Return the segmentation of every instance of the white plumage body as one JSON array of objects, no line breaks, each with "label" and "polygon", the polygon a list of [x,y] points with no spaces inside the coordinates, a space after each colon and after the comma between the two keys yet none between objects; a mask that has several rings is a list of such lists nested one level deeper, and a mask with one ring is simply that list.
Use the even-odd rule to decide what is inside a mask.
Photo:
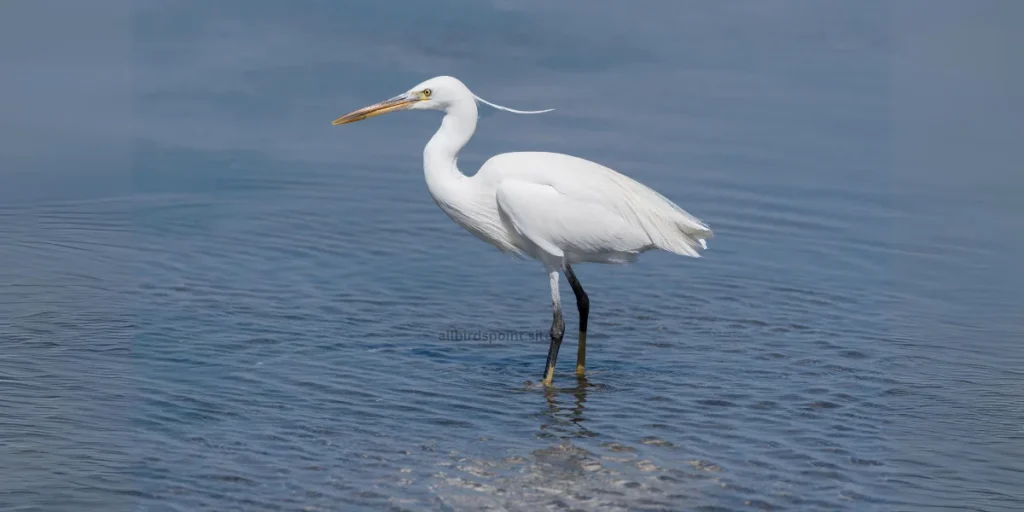
[{"label": "white plumage body", "polygon": [[656,248],[696,258],[712,233],[706,225],[650,188],[610,169],[590,161],[563,154],[538,152],[518,152],[497,155],[486,162],[475,176],[462,178],[456,186],[462,191],[457,200],[449,200],[448,187],[430,188],[431,193],[441,208],[460,226],[506,253],[538,259],[548,265],[559,269],[562,263],[629,263],[640,253]]}]

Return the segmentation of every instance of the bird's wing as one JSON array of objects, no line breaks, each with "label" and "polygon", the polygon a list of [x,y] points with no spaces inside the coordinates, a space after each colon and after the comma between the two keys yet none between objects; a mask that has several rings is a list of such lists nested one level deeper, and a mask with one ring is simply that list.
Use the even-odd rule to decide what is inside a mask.
[{"label": "bird's wing", "polygon": [[[683,255],[699,257],[699,250],[707,248],[705,240],[714,236],[708,226],[654,190],[628,177],[596,163],[568,155],[553,153],[520,152],[497,155],[485,163],[478,174],[501,185],[509,179],[550,188],[545,192],[535,188],[532,192],[540,194],[538,198],[524,197],[521,201],[539,201],[543,197],[567,208],[567,212],[555,213],[563,224],[560,229],[567,229],[570,225],[582,233],[586,240],[597,239],[604,240],[606,246],[621,247],[619,242],[626,240],[632,243],[644,242],[625,251],[643,250],[645,244]],[[602,230],[597,222],[616,222],[606,231]],[[576,219],[577,212],[585,212],[584,218]],[[543,211],[543,205],[535,205],[538,210]],[[533,211],[529,214],[542,215]]]},{"label": "bird's wing", "polygon": [[517,233],[553,257],[559,258],[570,255],[586,256],[611,255],[619,253],[633,253],[648,248],[651,244],[649,237],[615,212],[598,203],[577,199],[563,193],[550,185],[514,179],[505,179],[496,187],[496,198],[500,213],[511,223]]}]

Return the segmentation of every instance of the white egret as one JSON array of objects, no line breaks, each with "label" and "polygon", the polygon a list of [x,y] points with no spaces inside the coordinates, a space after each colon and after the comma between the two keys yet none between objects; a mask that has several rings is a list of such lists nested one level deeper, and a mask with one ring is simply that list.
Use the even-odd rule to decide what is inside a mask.
[{"label": "white egret", "polygon": [[439,207],[457,224],[507,254],[539,260],[548,273],[553,304],[553,318],[550,334],[551,340],[542,383],[550,387],[564,330],[559,293],[559,271],[564,273],[576,297],[579,314],[579,338],[576,375],[584,375],[589,300],[572,269],[574,263],[631,263],[641,253],[655,248],[696,258],[713,234],[707,225],[649,187],[597,163],[564,154],[541,152],[519,152],[499,154],[487,160],[474,176],[463,175],[456,166],[458,154],[475,132],[478,116],[477,101],[508,112],[529,114],[551,111],[519,111],[488,102],[473,94],[460,80],[447,76],[434,77],[393,98],[356,110],[333,121],[336,126],[399,110],[440,110],[445,114],[440,127],[424,148],[424,171],[428,191]]}]

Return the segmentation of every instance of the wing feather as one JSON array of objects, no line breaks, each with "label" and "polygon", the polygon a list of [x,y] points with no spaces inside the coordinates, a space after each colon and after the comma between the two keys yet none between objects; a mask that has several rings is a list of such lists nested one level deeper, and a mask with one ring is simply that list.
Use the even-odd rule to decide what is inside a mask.
[{"label": "wing feather", "polygon": [[650,241],[642,231],[637,231],[626,219],[598,203],[576,199],[565,194],[550,185],[540,184],[514,179],[507,179],[498,184],[496,196],[500,213],[509,220],[518,235],[531,242],[547,254],[555,258],[567,257],[572,260],[610,257],[620,253],[635,253],[650,245]]},{"label": "wing feather", "polygon": [[557,247],[571,247],[575,250],[604,250],[620,252],[638,252],[654,247],[687,256],[700,257],[699,250],[707,248],[706,240],[714,236],[711,229],[704,223],[649,187],[613,170],[590,161],[558,153],[521,152],[497,155],[484,164],[478,175],[496,182],[501,208],[532,242],[536,236]]}]

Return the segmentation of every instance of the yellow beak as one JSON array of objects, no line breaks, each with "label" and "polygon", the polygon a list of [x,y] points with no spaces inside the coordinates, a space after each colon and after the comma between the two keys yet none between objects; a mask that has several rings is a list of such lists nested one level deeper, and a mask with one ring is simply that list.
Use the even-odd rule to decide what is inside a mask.
[{"label": "yellow beak", "polygon": [[406,109],[423,98],[406,93],[395,97],[354,111],[338,118],[331,123],[335,126],[359,121],[387,113]]}]

